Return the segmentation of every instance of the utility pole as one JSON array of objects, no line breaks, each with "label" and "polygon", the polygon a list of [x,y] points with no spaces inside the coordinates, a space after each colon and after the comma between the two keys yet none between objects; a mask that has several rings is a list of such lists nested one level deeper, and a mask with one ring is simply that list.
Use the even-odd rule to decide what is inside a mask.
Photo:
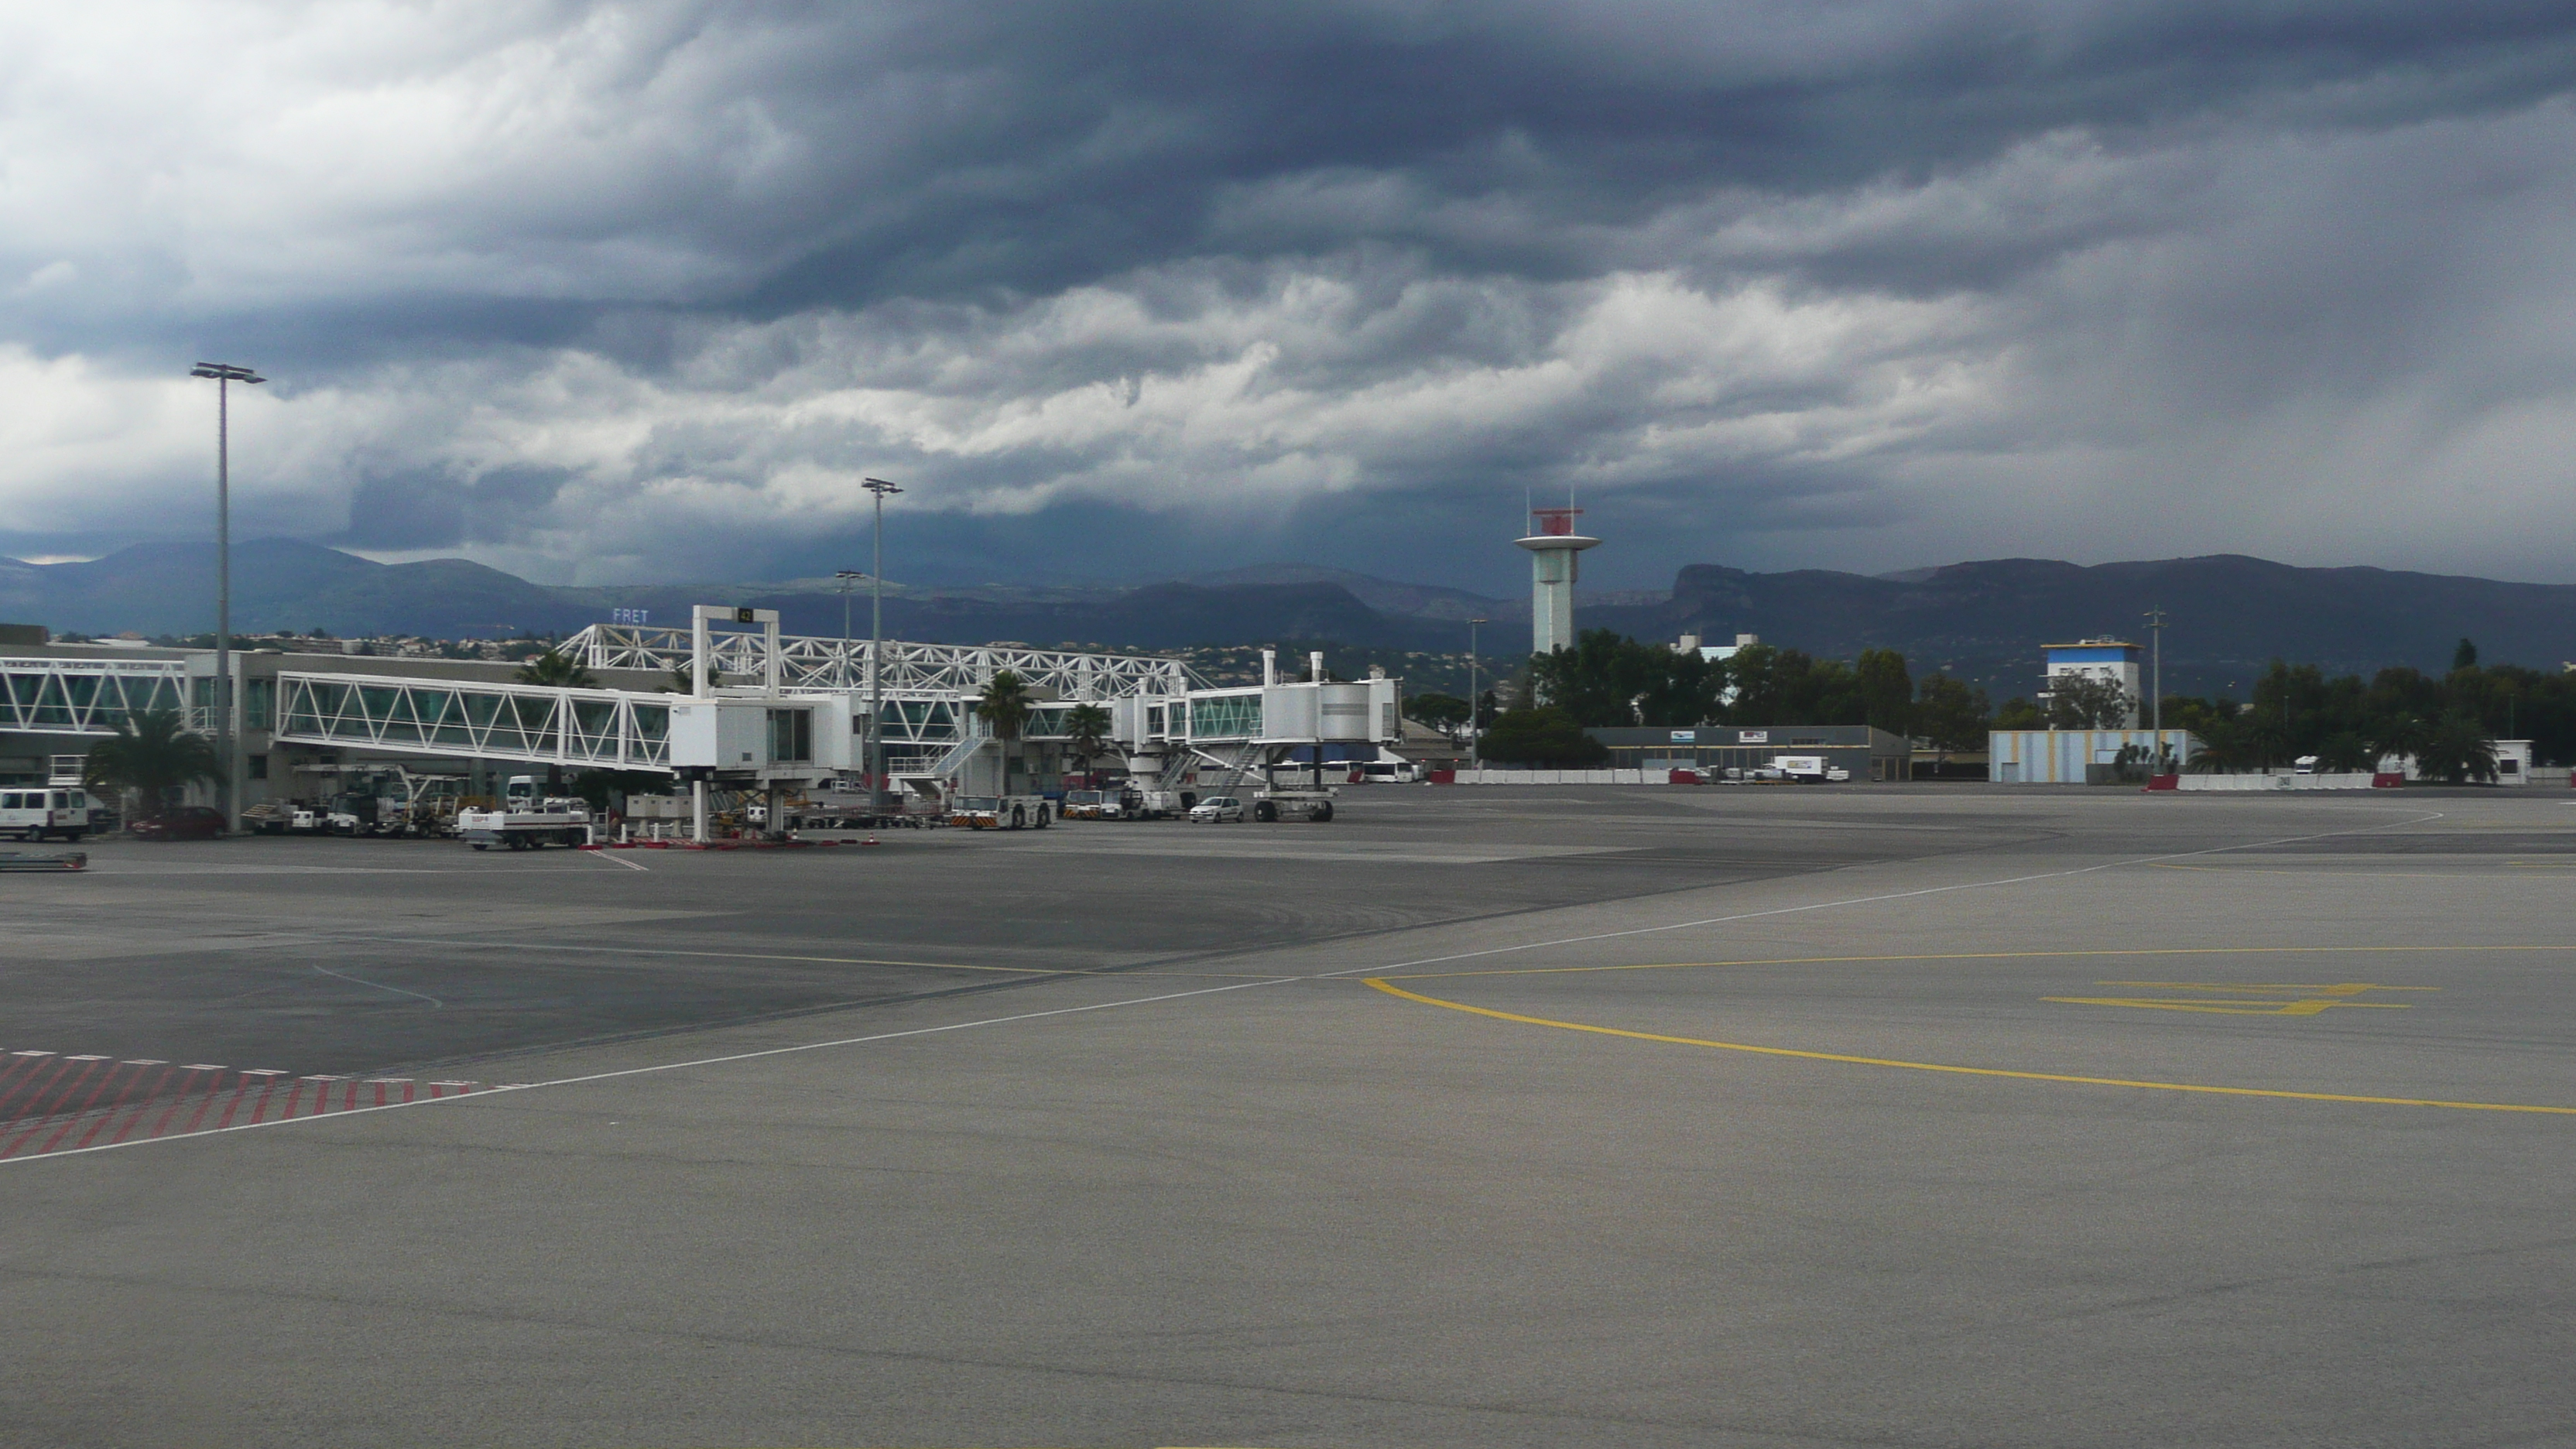
[{"label": "utility pole", "polygon": [[872,632],[868,668],[871,700],[865,751],[870,783],[871,814],[884,814],[883,766],[881,728],[883,697],[881,659],[883,642],[882,611],[883,552],[882,545],[883,510],[886,497],[905,491],[890,482],[867,477],[862,483],[874,496],[873,562],[872,567]]},{"label": "utility pole", "polygon": [[[228,466],[228,387],[235,380],[254,386],[266,380],[247,367],[233,364],[199,362],[189,375],[218,381],[217,590],[216,660],[212,707],[219,778],[217,808],[223,817],[226,834],[237,829],[236,752],[234,748],[229,623],[229,489]],[[146,803],[157,812],[160,801]]]},{"label": "utility pole", "polygon": [[1470,617],[1470,684],[1468,729],[1470,734],[1471,766],[1481,773],[1481,731],[1478,656],[1478,628],[1486,620],[1483,616]]},{"label": "utility pole", "polygon": [[2157,606],[2150,608],[2145,617],[2149,620],[2153,642],[2152,655],[2151,692],[2152,726],[2156,740],[2157,769],[2161,772],[2165,742],[2161,720],[2161,635],[2165,625],[2165,611]]}]

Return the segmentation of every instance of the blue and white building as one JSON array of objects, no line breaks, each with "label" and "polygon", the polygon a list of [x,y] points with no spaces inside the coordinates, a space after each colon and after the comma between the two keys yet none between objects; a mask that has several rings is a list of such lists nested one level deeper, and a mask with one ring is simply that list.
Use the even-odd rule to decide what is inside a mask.
[{"label": "blue and white building", "polygon": [[2043,699],[2048,698],[2062,679],[2083,678],[2117,683],[2130,704],[2123,726],[2132,730],[2139,728],[2143,694],[2140,663],[2140,645],[2108,638],[2090,638],[2075,642],[2044,645]]}]

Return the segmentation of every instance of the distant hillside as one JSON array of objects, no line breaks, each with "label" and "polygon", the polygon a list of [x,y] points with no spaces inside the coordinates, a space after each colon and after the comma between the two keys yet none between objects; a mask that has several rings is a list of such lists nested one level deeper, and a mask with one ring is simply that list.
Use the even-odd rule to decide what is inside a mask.
[{"label": "distant hillside", "polygon": [[1641,608],[1594,608],[1578,622],[1653,639],[1695,631],[1721,643],[1742,631],[1821,655],[1848,656],[1867,646],[1893,647],[1906,653],[1918,673],[1944,663],[2022,693],[2039,671],[2041,645],[2100,634],[2147,642],[2146,611],[2161,606],[2169,616],[2165,645],[2168,689],[2217,689],[2246,679],[2275,657],[2363,674],[2392,664],[2444,671],[2460,637],[2475,639],[2485,660],[2551,668],[2576,657],[2576,586],[2528,584],[2367,568],[2301,568],[2243,556],[2218,556],[2086,566],[2030,558],[1971,562],[1880,578],[1820,570],[1759,574],[1709,564],[1681,569],[1670,602]]},{"label": "distant hillside", "polygon": [[[1636,592],[1583,603],[1577,623],[1662,641],[1690,631],[1720,643],[1743,631],[1818,655],[1847,657],[1868,646],[1900,649],[1919,673],[1942,667],[2011,694],[2031,689],[2042,643],[2106,633],[2144,641],[2146,609],[2167,609],[2167,687],[2192,692],[2239,687],[2274,656],[2363,673],[2391,663],[2443,670],[2459,637],[2474,638],[2486,660],[2552,668],[2576,655],[2576,588],[2359,568],[2299,568],[2238,555],[2089,566],[2023,558],[1974,562],[1877,577],[1817,570],[1763,574],[1708,564],[1681,569],[1669,598]],[[1158,649],[1319,639],[1376,649],[1463,650],[1468,615],[1484,610],[1483,649],[1496,659],[1526,647],[1527,610],[1516,602],[1304,565],[1268,565],[1141,587],[907,589],[886,599],[888,634],[931,642],[1014,641]],[[789,632],[837,634],[844,604],[828,580],[554,589],[461,559],[386,565],[304,542],[265,539],[236,548],[234,624],[244,632],[321,628],[340,635],[407,633],[451,638],[570,631],[623,607],[650,609],[655,622],[684,623],[693,602],[777,607]],[[149,545],[85,563],[34,565],[0,559],[0,617],[86,632],[198,633],[212,627],[212,548],[202,545]],[[867,630],[867,597],[849,600],[853,632]]]},{"label": "distant hillside", "polygon": [[[339,635],[407,633],[438,637],[482,636],[578,627],[597,615],[557,591],[479,564],[455,559],[388,565],[296,540],[266,539],[236,545],[232,558],[233,626],[246,633],[322,628]],[[213,629],[214,551],[210,544],[138,545],[90,562],[36,565],[0,560],[0,616],[45,624],[59,632],[185,634]]]}]

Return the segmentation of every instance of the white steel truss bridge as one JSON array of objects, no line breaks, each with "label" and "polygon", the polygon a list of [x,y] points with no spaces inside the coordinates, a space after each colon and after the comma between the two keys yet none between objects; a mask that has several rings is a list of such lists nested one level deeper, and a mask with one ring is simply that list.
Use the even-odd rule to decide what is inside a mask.
[{"label": "white steel truss bridge", "polygon": [[614,690],[570,689],[518,684],[440,681],[392,676],[280,673],[274,739],[285,742],[610,769],[668,772],[669,697]]},{"label": "white steel truss bridge", "polygon": [[[1174,658],[1031,649],[1008,646],[952,646],[888,640],[884,642],[882,689],[889,700],[947,701],[977,695],[998,671],[1010,670],[1033,687],[1069,701],[1094,702],[1142,696],[1176,697],[1204,684]],[[561,652],[589,667],[674,671],[692,664],[692,632],[687,628],[593,624],[566,639]],[[786,689],[859,690],[868,688],[869,640],[783,634],[779,639],[779,683]],[[748,682],[764,678],[763,638],[760,634],[727,632],[712,635],[710,665],[729,681]]]},{"label": "white steel truss bridge", "polygon": [[185,689],[185,661],[158,659],[118,659],[0,656],[0,731],[106,736],[129,714],[152,709],[182,707]]}]

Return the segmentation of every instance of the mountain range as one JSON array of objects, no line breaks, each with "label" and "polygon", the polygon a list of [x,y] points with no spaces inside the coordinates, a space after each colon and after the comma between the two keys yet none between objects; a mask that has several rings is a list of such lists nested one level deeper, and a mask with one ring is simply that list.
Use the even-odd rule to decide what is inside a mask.
[{"label": "mountain range", "polygon": [[[2486,660],[2553,668],[2576,655],[2576,587],[2353,567],[2307,568],[2233,555],[2084,566],[2040,559],[1985,560],[1876,576],[1820,570],[1759,573],[1709,564],[1682,568],[1668,594],[1634,592],[1582,597],[1577,624],[1667,641],[1687,632],[1724,644],[1741,632],[1831,658],[1878,646],[1904,651],[1918,674],[1936,666],[2013,694],[2029,689],[2043,643],[2109,634],[2143,640],[2148,609],[2166,610],[2166,685],[2175,690],[2227,689],[2277,657],[2363,673],[2387,664],[2446,669],[2459,638],[2476,639]],[[1526,603],[1308,565],[1263,565],[1137,586],[889,588],[885,609],[888,636],[957,644],[999,640],[1141,649],[1322,639],[1369,648],[1455,652],[1466,648],[1469,618],[1482,617],[1482,651],[1500,657],[1528,647]],[[696,602],[778,608],[788,632],[839,633],[845,602],[834,579],[601,587],[547,587],[459,558],[388,564],[293,539],[241,544],[234,555],[234,628],[245,633],[322,629],[342,637],[393,634],[448,638],[567,633],[621,608],[649,610],[654,623],[684,623]],[[0,617],[88,633],[193,634],[212,627],[213,556],[210,545],[153,544],[82,562],[32,564],[0,558]],[[854,631],[868,630],[865,586],[846,601]]]}]

